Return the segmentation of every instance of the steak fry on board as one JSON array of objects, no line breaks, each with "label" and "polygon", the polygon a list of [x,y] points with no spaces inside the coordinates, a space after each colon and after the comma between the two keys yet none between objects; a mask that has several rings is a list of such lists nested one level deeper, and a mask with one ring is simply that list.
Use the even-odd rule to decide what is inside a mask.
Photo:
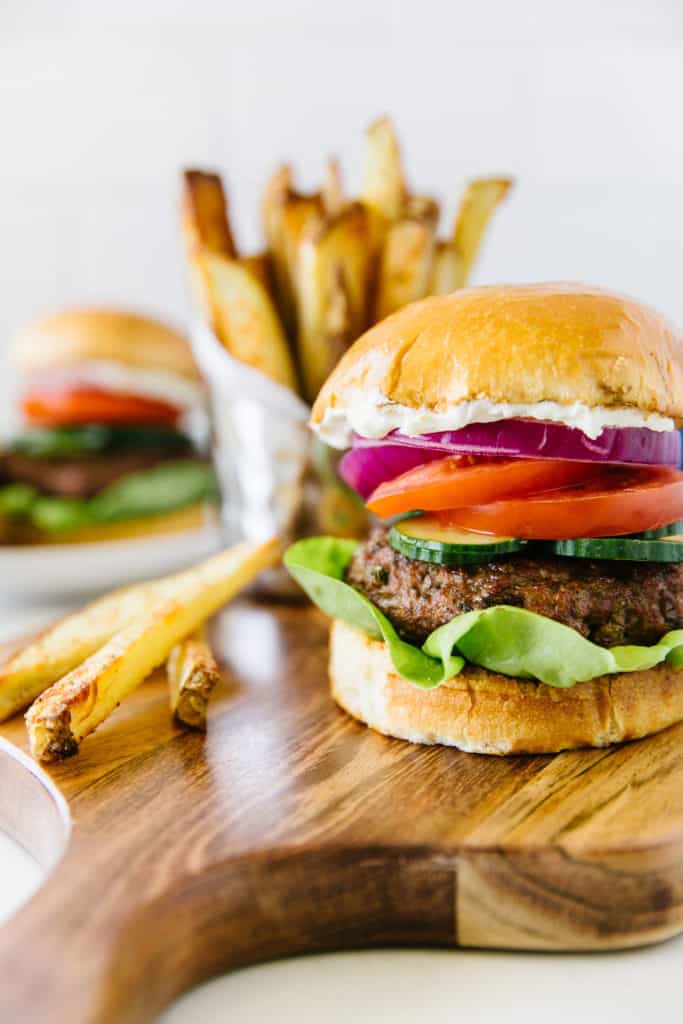
[{"label": "steak fry on board", "polygon": [[179,576],[160,602],[110,639],[101,649],[43,693],[28,710],[26,717],[31,752],[36,759],[54,761],[76,753],[79,742],[108,717],[118,704],[163,662],[176,644],[195,630],[261,572],[276,563],[280,550],[279,540],[273,539],[263,544],[241,543],[219,554]]},{"label": "steak fry on board", "polygon": [[127,626],[163,598],[164,589],[169,587],[174,577],[151,583],[146,583],[109,594],[67,617],[41,633],[37,639],[13,653],[0,666],[0,722],[26,707],[48,686],[80,664],[110,639],[114,634]]},{"label": "steak fry on board", "polygon": [[193,728],[202,729],[206,728],[207,709],[210,696],[220,677],[219,669],[208,642],[205,627],[203,626],[194,633],[173,647],[166,662],[166,671],[169,687],[170,707],[177,721]]}]

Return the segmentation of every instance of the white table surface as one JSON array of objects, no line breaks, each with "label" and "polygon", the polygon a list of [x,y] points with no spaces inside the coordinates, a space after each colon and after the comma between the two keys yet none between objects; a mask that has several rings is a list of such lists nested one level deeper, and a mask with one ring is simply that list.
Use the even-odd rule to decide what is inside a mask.
[{"label": "white table surface", "polygon": [[[228,1020],[247,1024],[340,1024],[372,1022],[450,1024],[465,1019],[473,1024],[576,1024],[577,1020],[598,1024],[679,1024],[683,1018],[683,996],[680,979],[683,962],[683,937],[655,947],[613,954],[567,955],[463,951],[385,950],[298,958],[250,968],[216,979],[187,994],[163,1014],[159,1024],[220,1024]],[[6,927],[12,914],[40,885],[40,871],[30,857],[0,832],[0,925]],[[0,641],[55,617],[56,606],[11,607],[0,604]]]}]

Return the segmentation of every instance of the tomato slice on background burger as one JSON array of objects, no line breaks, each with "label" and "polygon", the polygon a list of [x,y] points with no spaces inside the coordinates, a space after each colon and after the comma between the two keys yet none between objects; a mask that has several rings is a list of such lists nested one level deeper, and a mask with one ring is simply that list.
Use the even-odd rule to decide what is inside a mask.
[{"label": "tomato slice on background burger", "polygon": [[381,519],[414,510],[437,511],[475,505],[483,505],[505,498],[564,487],[595,478],[605,471],[597,464],[544,459],[480,459],[470,456],[446,458],[419,466],[377,487],[367,502],[367,507]]},{"label": "tomato slice on background burger", "polygon": [[683,472],[656,468],[635,470],[604,469],[601,475],[584,483],[545,493],[538,493],[441,513],[437,516],[443,525],[454,526],[477,532],[526,539],[553,540],[592,537],[618,536],[658,528],[683,518]]},{"label": "tomato slice on background burger", "polygon": [[95,388],[76,387],[62,390],[38,390],[27,393],[22,400],[22,411],[26,419],[33,424],[51,426],[91,423],[155,423],[173,425],[179,420],[180,410],[175,406],[167,402],[126,393],[118,393]]}]

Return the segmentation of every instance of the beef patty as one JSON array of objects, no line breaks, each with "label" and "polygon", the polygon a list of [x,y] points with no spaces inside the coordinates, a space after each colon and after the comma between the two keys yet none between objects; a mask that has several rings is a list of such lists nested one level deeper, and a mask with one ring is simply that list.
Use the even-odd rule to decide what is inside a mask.
[{"label": "beef patty", "polygon": [[402,638],[421,645],[430,632],[461,613],[503,604],[521,607],[568,625],[599,645],[654,644],[666,631],[683,627],[683,564],[671,564],[589,560],[564,557],[527,557],[516,555],[479,565],[458,567],[434,565],[407,558],[389,547],[386,528],[378,528],[357,550],[347,570],[346,581],[373,601],[390,619]]},{"label": "beef patty", "polygon": [[50,495],[78,498],[89,498],[114,481],[131,473],[151,468],[161,462],[178,457],[166,451],[144,451],[83,456],[79,458],[44,458],[16,452],[7,453],[2,460],[2,475],[9,481],[29,484]]}]

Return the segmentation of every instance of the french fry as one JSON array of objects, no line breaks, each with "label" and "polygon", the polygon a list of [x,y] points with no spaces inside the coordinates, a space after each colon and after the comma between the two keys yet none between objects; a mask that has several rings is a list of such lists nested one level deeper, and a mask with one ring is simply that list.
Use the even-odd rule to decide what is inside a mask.
[{"label": "french fry", "polygon": [[285,324],[294,337],[299,329],[297,318],[296,281],[298,277],[300,248],[303,237],[323,222],[323,211],[320,195],[308,196],[292,194],[282,209],[281,237],[281,260],[282,272],[280,293]]},{"label": "french fry", "polygon": [[305,398],[312,402],[332,369],[348,346],[365,329],[368,312],[368,297],[371,268],[370,224],[367,212],[360,203],[349,205],[337,218],[328,221],[302,238],[298,263],[297,297],[299,361]]},{"label": "french fry", "polygon": [[240,265],[248,269],[261,283],[266,289],[272,300],[273,299],[272,288],[271,270],[269,256],[268,252],[261,252],[250,256],[240,257],[238,261]]},{"label": "french fry", "polygon": [[440,215],[440,206],[437,200],[431,196],[423,195],[410,195],[407,199],[402,211],[402,216],[406,218],[419,219],[432,224],[436,229]]},{"label": "french fry", "polygon": [[294,366],[283,329],[275,307],[261,280],[249,267],[236,260],[230,260],[203,249],[198,255],[198,265],[202,273],[210,306],[211,322],[218,337],[225,347],[237,360],[263,372],[278,383],[293,390],[297,389]]},{"label": "french fry", "polygon": [[262,221],[266,244],[272,260],[274,273],[277,297],[287,326],[293,325],[294,307],[294,298],[285,255],[282,224],[284,207],[293,190],[292,172],[290,165],[284,164],[278,167],[266,184],[262,201]]},{"label": "french fry", "polygon": [[335,217],[342,213],[345,204],[345,200],[339,163],[336,159],[331,158],[327,161],[321,193],[322,206],[325,214],[329,217]]},{"label": "french fry", "polygon": [[226,199],[221,180],[218,175],[197,170],[186,170],[183,174],[183,183],[181,201],[181,225],[185,244],[192,300],[196,308],[205,319],[211,321],[211,303],[205,276],[202,270],[199,253],[204,249],[229,258],[237,256],[228,218]]},{"label": "french fry", "polygon": [[163,598],[164,588],[168,588],[171,578],[140,585],[111,593],[69,616],[47,629],[37,639],[10,656],[0,667],[0,722],[27,707],[45,688],[81,663],[103,645],[115,634],[151,608],[155,602]]},{"label": "french fry", "polygon": [[437,241],[434,252],[432,274],[428,294],[433,295],[449,294],[458,288],[460,278],[458,253],[454,245],[448,241]]},{"label": "french fry", "polygon": [[164,600],[138,617],[134,622],[113,636],[106,644],[79,666],[50,687],[32,704],[26,715],[31,753],[37,760],[54,761],[74,754],[83,738],[89,734],[165,659],[176,644],[196,629],[264,569],[274,564],[279,555],[280,545],[276,538],[263,544],[243,543],[226,550],[178,576],[174,585],[164,596]]},{"label": "french fry", "polygon": [[374,224],[372,229],[381,237],[390,223],[399,217],[406,201],[407,193],[402,166],[400,148],[393,125],[388,117],[382,117],[369,126],[366,136],[366,153],[361,200],[371,210]]},{"label": "french fry", "polygon": [[210,695],[220,679],[220,673],[206,636],[206,629],[202,626],[199,630],[173,647],[166,662],[166,671],[169,688],[170,707],[177,721],[193,728],[206,729],[207,708]]},{"label": "french fry", "polygon": [[278,298],[283,307],[290,306],[284,311],[293,315],[294,301],[284,248],[283,231],[283,209],[293,191],[292,171],[290,165],[284,164],[278,167],[266,184],[262,201],[262,221],[267,247],[273,263]]},{"label": "french fry", "polygon": [[43,631],[35,640],[13,652],[0,666],[0,722],[23,710],[50,685],[79,665],[110,640],[113,635],[125,628],[160,602],[171,592],[183,574],[181,573],[114,591],[76,611]]},{"label": "french fry", "polygon": [[381,253],[375,300],[374,318],[378,321],[405,305],[428,295],[433,272],[436,227],[438,219],[438,207],[433,201],[419,200],[407,206],[405,216],[390,226]]},{"label": "french fry", "polygon": [[236,252],[227,212],[227,203],[221,179],[219,175],[189,168],[183,173],[182,218],[183,229],[188,247],[192,250],[198,247],[205,248],[228,257],[235,258]]},{"label": "french fry", "polygon": [[512,180],[505,178],[484,178],[471,181],[463,194],[454,227],[453,241],[458,257],[458,276],[456,288],[464,287],[467,283],[479,250],[483,234],[497,206],[504,199],[512,184]]},{"label": "french fry", "polygon": [[263,195],[262,204],[262,216],[264,231],[269,249],[274,250],[276,245],[282,206],[294,191],[292,169],[289,164],[280,164],[267,182]]},{"label": "french fry", "polygon": [[264,193],[262,213],[265,236],[273,263],[277,299],[286,329],[292,337],[296,334],[296,283],[299,249],[302,236],[324,217],[322,196],[316,194],[308,196],[299,194],[294,190],[290,165],[281,165],[271,178]]}]

